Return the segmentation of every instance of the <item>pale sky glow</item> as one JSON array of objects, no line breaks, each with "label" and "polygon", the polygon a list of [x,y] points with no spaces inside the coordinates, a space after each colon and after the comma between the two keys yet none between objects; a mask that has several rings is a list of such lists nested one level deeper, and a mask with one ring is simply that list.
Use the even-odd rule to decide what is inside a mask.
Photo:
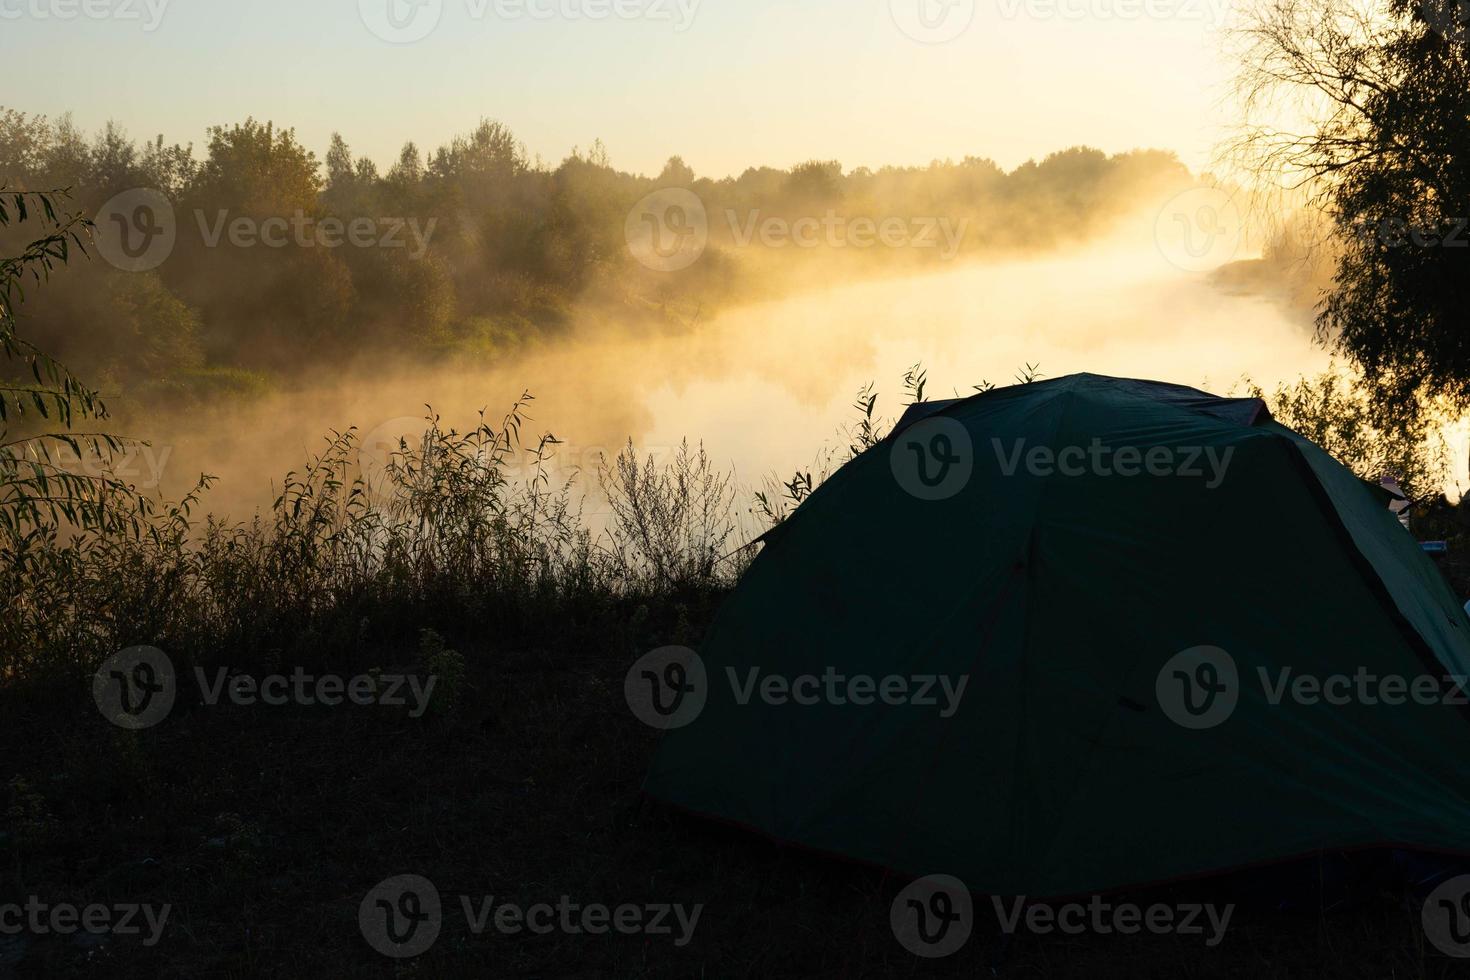
[{"label": "pale sky glow", "polygon": [[[1191,167],[1203,167],[1220,135],[1222,83],[1229,75],[1217,37],[1223,0],[668,0],[416,0],[59,0],[0,0],[0,100],[9,107],[54,116],[68,110],[89,131],[114,118],[140,141],[162,132],[168,141],[204,143],[206,126],[257,116],[294,128],[320,158],[334,129],[357,151],[387,165],[406,139],[431,149],[486,117],[506,123],[532,152],[553,163],[600,136],[618,168],[656,173],[669,155],[681,154],[700,175],[723,176],[760,163],[784,167],[811,157],[840,159],[846,167],[925,163],[936,157],[989,156],[1006,168],[1070,145],[1090,144],[1111,152],[1146,146],[1176,150]],[[435,26],[419,41],[389,44],[370,29],[387,3],[398,4],[399,24]],[[970,25],[947,43],[920,43],[899,26],[925,31],[913,7],[927,4],[934,31],[953,32],[974,7]]]}]

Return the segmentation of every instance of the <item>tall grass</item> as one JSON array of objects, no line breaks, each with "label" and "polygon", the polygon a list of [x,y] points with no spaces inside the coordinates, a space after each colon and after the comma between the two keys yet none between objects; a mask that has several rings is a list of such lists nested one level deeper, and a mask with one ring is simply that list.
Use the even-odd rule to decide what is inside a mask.
[{"label": "tall grass", "polygon": [[616,604],[716,592],[731,582],[738,565],[721,561],[733,544],[733,491],[703,450],[686,446],[665,466],[639,460],[631,446],[604,466],[602,491],[612,501],[612,525],[596,536],[582,520],[572,481],[553,483],[548,474],[556,443],[546,436],[525,447],[519,442],[527,395],[497,425],[482,419],[472,431],[457,432],[430,414],[421,437],[403,441],[370,479],[355,430],[330,434],[322,451],[286,477],[269,510],[244,523],[195,518],[205,487],[170,507],[142,507],[124,498],[109,503],[116,510],[132,507],[126,518],[70,535],[52,534],[6,582],[18,598],[0,610],[0,667],[8,676],[89,669],[116,649],[135,644],[158,645],[196,663],[339,665],[396,643],[403,648],[426,627],[453,634],[493,632],[501,643],[543,644],[554,631],[584,626]]},{"label": "tall grass", "polygon": [[[483,416],[465,433],[446,427],[430,409],[421,433],[378,459],[366,459],[355,430],[330,433],[322,450],[285,478],[268,511],[242,523],[202,516],[212,479],[206,474],[184,499],[170,504],[141,493],[113,472],[125,441],[103,431],[109,415],[100,395],[19,335],[14,305],[27,287],[43,285],[55,266],[86,250],[89,223],[58,211],[59,194],[4,193],[0,188],[0,227],[39,221],[42,234],[17,257],[0,262],[0,681],[86,672],[120,647],[158,645],[188,663],[227,662],[238,667],[324,664],[414,648],[426,628],[453,634],[493,632],[500,643],[545,645],[553,634],[597,633],[612,607],[674,596],[676,602],[721,590],[737,571],[726,559],[734,529],[730,480],[716,472],[703,448],[684,445],[668,465],[639,460],[631,444],[599,473],[614,514],[610,527],[596,537],[583,521],[571,481],[553,483],[550,464],[559,442],[549,434],[522,442],[531,396],[525,393],[497,423]],[[61,450],[102,462],[99,472],[77,473]]]},{"label": "tall grass", "polygon": [[[9,297],[25,282],[42,283],[52,265],[83,244],[79,225],[58,217],[48,197],[39,198],[46,234],[30,250],[0,267],[0,364],[9,365],[0,376],[0,681],[83,674],[123,646],[159,645],[185,664],[226,664],[245,669],[360,667],[421,648],[424,631],[485,646],[605,649],[655,610],[682,620],[687,603],[712,601],[737,578],[750,554],[736,518],[737,489],[702,447],[684,443],[666,463],[640,458],[632,443],[597,468],[598,488],[611,507],[606,527],[594,531],[580,513],[580,486],[551,478],[558,440],[551,435],[525,436],[531,395],[523,394],[497,422],[482,415],[467,432],[448,427],[430,409],[421,431],[377,459],[367,456],[355,429],[329,433],[320,452],[285,477],[268,510],[240,523],[205,515],[210,476],[176,503],[148,497],[108,472],[76,475],[59,462],[55,447],[85,448],[105,462],[124,447],[120,439],[79,429],[106,423],[102,398],[18,336]],[[1420,478],[1438,459],[1424,449],[1423,432],[1399,437],[1373,428],[1356,395],[1322,379],[1278,392],[1272,402],[1278,414],[1364,470],[1392,464]],[[877,415],[878,397],[870,383],[856,394],[854,420],[807,470],[755,492],[753,512],[767,523],[780,522],[843,462],[878,445],[891,423]],[[925,400],[928,374],[917,364],[903,378],[907,404]],[[11,195],[0,222],[36,214],[29,197]],[[1041,376],[1028,364],[1017,382]]]}]

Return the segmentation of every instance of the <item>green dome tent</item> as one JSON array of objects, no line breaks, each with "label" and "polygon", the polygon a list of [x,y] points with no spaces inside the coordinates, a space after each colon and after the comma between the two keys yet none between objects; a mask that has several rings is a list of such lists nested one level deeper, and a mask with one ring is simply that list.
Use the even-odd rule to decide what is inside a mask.
[{"label": "green dome tent", "polygon": [[1437,571],[1372,488],[1303,437],[1274,422],[1258,399],[1224,399],[1185,387],[1083,374],[912,407],[889,437],[842,468],[776,529],[716,620],[698,656],[675,675],[690,700],[672,714],[645,785],[652,797],[788,841],[915,875],[950,873],[981,893],[1039,896],[1082,894],[1347,848],[1382,845],[1470,853],[1470,711],[1453,688],[1470,670],[1470,622]]}]

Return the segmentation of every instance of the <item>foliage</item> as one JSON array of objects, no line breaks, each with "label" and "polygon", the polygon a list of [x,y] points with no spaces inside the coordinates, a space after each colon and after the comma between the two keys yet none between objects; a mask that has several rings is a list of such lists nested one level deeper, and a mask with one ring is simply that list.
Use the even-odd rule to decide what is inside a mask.
[{"label": "foliage", "polygon": [[426,674],[434,679],[434,693],[428,704],[428,712],[433,716],[442,717],[454,714],[463,702],[466,665],[465,657],[456,650],[447,648],[443,637],[431,629],[423,629],[420,636],[419,660]]},{"label": "foliage", "polygon": [[648,583],[657,588],[679,590],[713,579],[736,529],[731,518],[734,492],[729,477],[716,471],[702,443],[693,449],[685,439],[666,466],[659,468],[651,457],[641,461],[631,441],[612,462],[603,461],[598,474],[615,518],[609,533],[609,551],[621,581],[632,584]]},{"label": "foliage", "polygon": [[1303,377],[1293,384],[1280,384],[1272,395],[1247,380],[1249,393],[1266,401],[1276,421],[1310,439],[1364,479],[1377,484],[1383,476],[1393,475],[1412,499],[1433,497],[1441,492],[1448,474],[1448,446],[1434,421],[1422,415],[1408,421],[1385,418],[1376,406],[1372,389],[1362,377],[1332,368],[1313,378]]},{"label": "foliage", "polygon": [[[1239,85],[1247,121],[1233,147],[1257,174],[1305,188],[1334,221],[1339,255],[1333,284],[1319,310],[1317,328],[1365,374],[1379,412],[1402,419],[1427,410],[1435,399],[1447,399],[1461,409],[1470,404],[1470,349],[1463,327],[1470,287],[1470,237],[1466,232],[1470,196],[1470,35],[1458,0],[1387,0],[1386,4],[1337,0],[1262,0],[1239,33],[1244,65]],[[1305,118],[1303,130],[1283,129],[1281,119]]]},{"label": "foliage", "polygon": [[[108,462],[125,442],[103,431],[79,431],[79,423],[105,421],[108,416],[102,397],[57,360],[18,335],[15,309],[25,294],[27,282],[39,286],[76,251],[84,252],[88,222],[58,213],[59,194],[0,190],[0,228],[37,219],[43,232],[16,257],[0,259],[0,593],[17,606],[25,601],[20,585],[69,529],[139,535],[145,526],[137,517],[148,512],[149,504],[134,494],[131,487],[106,472]],[[70,464],[87,456],[100,462],[100,472],[80,472]]]},{"label": "foliage", "polygon": [[[481,359],[563,331],[582,314],[596,312],[596,322],[661,319],[676,327],[723,305],[800,288],[822,262],[839,262],[858,274],[933,266],[944,248],[778,249],[744,231],[768,220],[942,220],[971,229],[960,242],[964,256],[1047,248],[1106,230],[1147,191],[1168,191],[1191,183],[1186,170],[1168,153],[1139,151],[1112,156],[1076,147],[1006,172],[987,160],[936,161],[926,166],[846,170],[836,161],[807,161],[789,169],[754,168],[729,179],[701,178],[677,155],[653,178],[617,170],[600,141],[552,166],[533,159],[506,126],[488,119],[436,149],[408,143],[384,173],[336,133],[320,160],[287,128],[256,119],[208,129],[200,151],[158,138],[138,144],[112,124],[88,139],[67,117],[51,120],[0,107],[0,180],[25,188],[70,185],[82,212],[91,214],[124,189],[157,188],[171,204],[177,241],[154,272],[119,275],[100,262],[67,271],[68,287],[39,297],[26,308],[29,338],[96,378],[104,375],[132,395],[190,391],[203,370],[241,370],[289,379],[350,357],[389,354],[397,360]],[[624,224],[637,203],[658,187],[691,189],[705,205],[711,241],[700,262],[676,275],[644,268],[628,252]],[[379,236],[398,220],[416,222],[425,236],[421,255],[406,229],[396,236],[409,247],[301,246],[296,222],[310,242],[319,222],[369,222]],[[288,243],[281,248],[232,244],[228,228],[239,219],[288,221]],[[117,331],[82,329],[93,320],[124,318]]]},{"label": "foliage", "polygon": [[[81,434],[74,424],[107,419],[101,399],[60,365],[15,336],[12,295],[41,281],[81,243],[81,227],[25,194],[6,196],[4,215],[45,215],[46,235],[6,263],[5,350],[32,380],[4,382],[6,435],[0,472],[0,596],[0,678],[89,671],[107,654],[145,642],[177,652],[183,661],[323,665],[360,661],[375,644],[410,643],[426,628],[493,629],[504,639],[593,629],[610,602],[661,600],[671,607],[727,587],[743,568],[731,477],[718,471],[704,447],[683,443],[669,461],[641,458],[632,443],[597,472],[611,510],[605,527],[596,531],[583,520],[570,480],[556,484],[550,475],[559,440],[549,433],[523,441],[531,395],[525,394],[495,423],[484,416],[467,432],[446,428],[430,408],[421,431],[383,452],[360,444],[355,430],[329,433],[321,451],[285,477],[268,512],[242,524],[193,518],[210,478],[176,503],[162,505],[106,474],[71,473],[45,447],[89,448],[105,461],[124,444],[113,436]],[[1414,493],[1432,487],[1443,466],[1424,430],[1378,424],[1365,388],[1324,376],[1276,392],[1276,413],[1365,474],[1395,469]],[[771,524],[782,519],[847,460],[878,445],[892,423],[878,416],[878,394],[869,383],[855,397],[855,418],[809,469],[756,494],[757,511]],[[905,399],[910,405],[928,397],[928,373],[917,363],[904,374]],[[428,640],[422,655],[454,675],[459,661]],[[1035,364],[1018,371],[1019,384],[1042,377]],[[53,429],[18,431],[39,422],[53,423]]]},{"label": "foliage", "polygon": [[[376,643],[413,634],[424,623],[454,623],[457,629],[494,628],[502,637],[579,628],[577,612],[592,614],[611,597],[683,594],[721,588],[739,569],[720,560],[731,533],[729,479],[715,472],[706,453],[686,447],[665,467],[639,462],[630,448],[608,473],[615,519],[600,540],[583,524],[568,483],[554,485],[548,473],[557,442],[550,434],[522,446],[527,395],[495,425],[484,419],[468,433],[445,428],[431,410],[422,433],[381,455],[360,445],[355,430],[330,433],[321,452],[285,477],[269,512],[245,523],[195,522],[191,516],[204,489],[165,509],[138,498],[112,499],[110,509],[124,520],[99,523],[74,536],[43,535],[24,567],[11,562],[4,585],[17,599],[0,612],[0,677],[88,669],[119,648],[140,643],[158,644],[196,663],[289,662],[316,666],[358,660]],[[455,673],[459,656],[425,643],[424,656],[439,670]]]}]

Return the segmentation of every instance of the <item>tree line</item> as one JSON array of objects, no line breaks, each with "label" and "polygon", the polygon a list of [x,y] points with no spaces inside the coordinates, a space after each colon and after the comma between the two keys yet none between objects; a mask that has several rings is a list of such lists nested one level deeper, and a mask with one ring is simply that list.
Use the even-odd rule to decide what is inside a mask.
[{"label": "tree line", "polygon": [[[163,263],[145,272],[123,272],[95,259],[61,271],[61,284],[18,310],[27,337],[115,390],[142,397],[199,397],[237,391],[360,356],[491,358],[573,329],[653,317],[677,328],[727,304],[778,294],[826,249],[794,249],[771,262],[772,240],[752,231],[766,222],[867,222],[941,220],[963,231],[963,255],[1056,247],[1104,229],[1149,189],[1192,179],[1173,155],[1155,150],[1109,155],[1090,148],[1071,148],[1008,171],[978,156],[924,166],[845,169],[836,161],[809,161],[784,170],[762,166],[722,180],[697,175],[677,156],[653,177],[616,169],[600,141],[552,165],[535,159],[505,126],[489,121],[427,153],[410,141],[385,172],[336,134],[321,160],[289,129],[253,119],[210,129],[202,148],[156,139],[139,144],[113,123],[88,136],[67,117],[54,120],[0,107],[0,184],[13,190],[70,189],[72,205],[89,217],[124,192],[146,187],[168,201],[177,238]],[[660,188],[682,188],[696,195],[708,212],[708,244],[697,262],[676,272],[649,267],[629,253],[626,223],[641,199]],[[842,250],[851,274],[866,274],[880,265],[921,266],[950,256],[935,248],[896,249],[872,234],[872,247]]]}]

